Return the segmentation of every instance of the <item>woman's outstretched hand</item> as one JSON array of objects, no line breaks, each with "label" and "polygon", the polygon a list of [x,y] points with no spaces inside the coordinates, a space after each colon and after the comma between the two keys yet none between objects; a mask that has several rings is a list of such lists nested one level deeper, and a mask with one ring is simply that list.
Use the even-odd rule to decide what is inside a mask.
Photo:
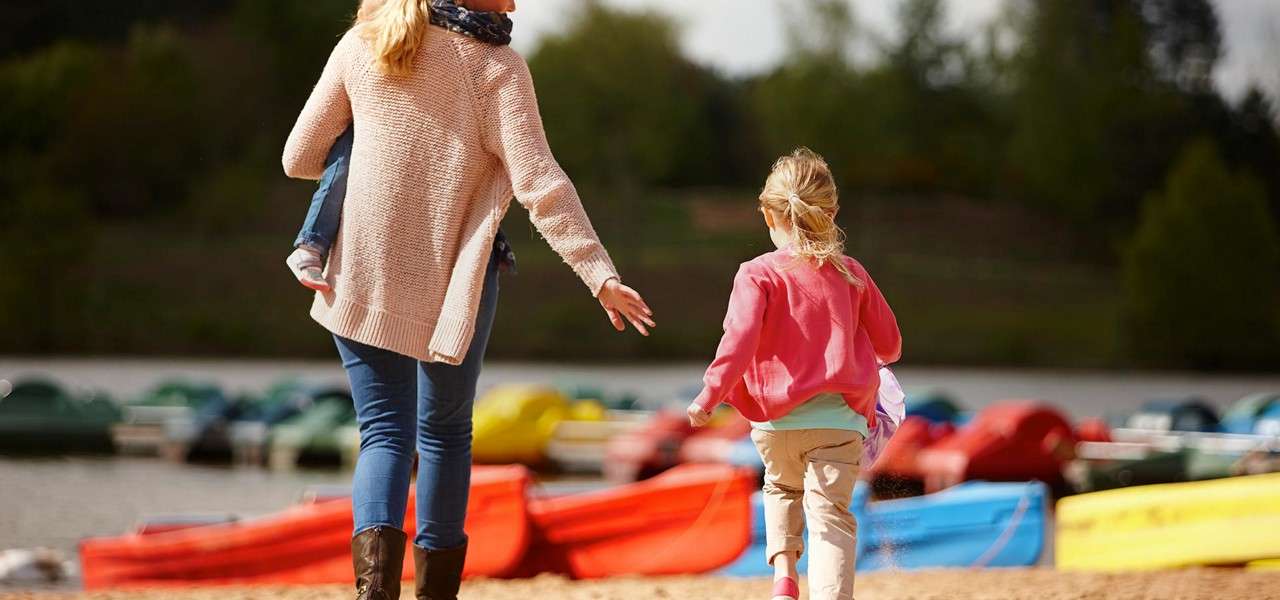
[{"label": "woman's outstretched hand", "polygon": [[643,299],[634,289],[620,283],[618,279],[612,278],[606,281],[597,298],[613,326],[620,332],[625,330],[624,318],[640,333],[645,336],[649,335],[647,327],[657,327],[652,318],[652,312]]}]

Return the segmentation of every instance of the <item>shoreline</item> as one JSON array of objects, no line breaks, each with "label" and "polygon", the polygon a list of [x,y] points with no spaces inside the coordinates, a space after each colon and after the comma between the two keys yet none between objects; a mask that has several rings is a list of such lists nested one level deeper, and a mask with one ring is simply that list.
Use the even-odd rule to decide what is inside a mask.
[{"label": "shoreline", "polygon": [[[1118,600],[1155,599],[1280,600],[1280,571],[1247,571],[1240,569],[1210,568],[1133,573],[1082,573],[1039,569],[946,570],[903,572],[881,572],[857,576],[857,595],[864,600],[921,600],[947,598],[957,600]],[[546,575],[524,580],[475,580],[465,583],[460,597],[466,600],[523,600],[529,598],[555,598],[567,600],[625,600],[646,598],[683,598],[695,600],[766,598],[771,585],[768,580],[694,576],[570,581],[561,577]],[[215,600],[232,597],[237,600],[340,600],[352,597],[348,586],[296,587],[226,587],[74,592],[11,591],[0,588],[0,600]],[[410,590],[408,582],[401,589]]]}]

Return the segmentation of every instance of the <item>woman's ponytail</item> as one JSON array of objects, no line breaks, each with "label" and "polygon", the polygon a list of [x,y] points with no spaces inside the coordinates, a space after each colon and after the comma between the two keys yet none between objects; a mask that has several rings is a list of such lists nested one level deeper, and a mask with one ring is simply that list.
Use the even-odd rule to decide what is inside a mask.
[{"label": "woman's ponytail", "polygon": [[797,256],[812,259],[819,268],[829,262],[850,284],[862,286],[863,282],[854,275],[844,260],[845,233],[834,220],[838,207],[838,191],[828,165],[822,157],[808,149],[802,147],[776,161],[759,198],[762,207],[782,216],[790,226],[791,249]]},{"label": "woman's ponytail", "polygon": [[430,0],[364,0],[357,15],[357,24],[361,37],[370,43],[375,64],[380,71],[389,75],[405,75],[411,73],[413,63],[430,23]]}]

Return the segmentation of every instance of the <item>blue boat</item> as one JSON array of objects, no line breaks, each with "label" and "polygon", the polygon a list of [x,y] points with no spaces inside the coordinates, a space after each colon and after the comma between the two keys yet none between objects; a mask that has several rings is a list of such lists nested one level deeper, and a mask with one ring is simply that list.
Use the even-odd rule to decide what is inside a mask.
[{"label": "blue boat", "polygon": [[[868,503],[868,487],[860,481],[853,498],[854,512],[859,522],[857,570],[990,567],[1032,566],[1039,562],[1046,544],[1049,506],[1047,486],[1040,482],[1016,483],[994,483],[976,481],[965,483],[934,494],[911,498]],[[769,577],[773,572],[765,558],[765,538],[761,495],[756,495],[751,545],[737,561],[721,571],[722,575],[737,577]],[[799,567],[803,574],[807,563],[802,557]]]},{"label": "blue boat", "polygon": [[1266,434],[1257,427],[1263,419],[1273,416],[1280,416],[1280,394],[1272,393],[1260,393],[1247,396],[1235,402],[1227,412],[1223,414],[1221,421],[1222,432],[1240,434]]},{"label": "blue boat", "polygon": [[1128,418],[1125,427],[1133,429],[1156,431],[1213,433],[1221,431],[1218,415],[1214,407],[1202,398],[1194,396],[1184,398],[1156,399],[1145,402],[1141,409]]},{"label": "blue boat", "polygon": [[167,420],[165,429],[166,439],[165,455],[178,461],[211,461],[222,462],[234,460],[241,455],[245,445],[254,442],[263,447],[243,457],[259,462],[264,455],[270,428],[298,415],[319,399],[346,395],[345,389],[311,384],[287,378],[271,386],[263,396],[220,397],[217,401],[206,402],[197,408],[193,415]]},{"label": "blue boat", "polygon": [[921,417],[933,423],[957,423],[967,420],[956,402],[945,392],[938,390],[931,390],[927,392],[908,394],[905,403],[905,413],[907,417],[914,416]]}]

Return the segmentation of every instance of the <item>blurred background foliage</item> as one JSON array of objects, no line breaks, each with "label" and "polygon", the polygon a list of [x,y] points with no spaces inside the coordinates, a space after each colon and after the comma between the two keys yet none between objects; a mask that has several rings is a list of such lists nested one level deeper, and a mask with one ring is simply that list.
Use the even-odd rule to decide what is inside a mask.
[{"label": "blurred background foliage", "polygon": [[[850,253],[868,265],[900,315],[910,363],[1275,370],[1280,363],[1280,150],[1274,101],[1255,89],[1233,103],[1213,87],[1211,73],[1223,50],[1219,24],[1210,0],[1016,0],[978,35],[960,39],[947,32],[940,0],[900,0],[897,37],[871,37],[842,0],[792,0],[788,56],[772,70],[745,78],[729,78],[684,56],[677,23],[661,13],[623,11],[585,0],[557,34],[545,37],[529,56],[552,148],[580,188],[598,228],[629,282],[646,293],[661,322],[654,338],[615,337],[592,300],[514,208],[505,224],[521,257],[520,275],[505,279],[493,357],[536,360],[705,359],[713,353],[735,264],[768,249],[753,199],[773,157],[803,144],[828,156],[841,185]],[[9,3],[0,35],[0,353],[332,356],[331,341],[305,316],[309,299],[282,264],[313,187],[283,178],[278,159],[284,139],[334,42],[349,22],[354,0],[153,0],[110,4],[67,2]],[[859,42],[875,49],[871,58],[855,56]]]}]

